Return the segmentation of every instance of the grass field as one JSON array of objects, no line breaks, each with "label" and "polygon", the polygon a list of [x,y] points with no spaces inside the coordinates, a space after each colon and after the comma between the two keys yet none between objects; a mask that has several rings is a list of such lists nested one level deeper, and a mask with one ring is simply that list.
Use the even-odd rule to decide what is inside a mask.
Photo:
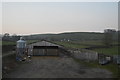
[{"label": "grass field", "polygon": [[118,65],[117,64],[113,64],[111,63],[106,65],[102,65],[98,64],[97,60],[96,62],[88,62],[82,61],[78,59],[76,59],[74,58],[75,61],[79,63],[87,66],[93,68],[99,68],[106,69],[112,72],[113,73],[113,77],[116,78],[120,77],[119,73],[120,75],[120,72],[118,70]]},{"label": "grass field", "polygon": [[55,42],[56,44],[61,45],[68,48],[85,48],[89,47],[89,46],[77,44],[78,43],[66,42]]},{"label": "grass field", "polygon": [[102,41],[78,41],[80,42],[75,42],[81,45],[90,45],[88,46],[93,45],[100,46],[104,45]]},{"label": "grass field", "polygon": [[[0,41],[0,45],[16,45],[16,42],[14,41]],[[39,40],[27,40],[27,44],[30,44],[38,41]]]},{"label": "grass field", "polygon": [[1,41],[2,45],[16,45],[16,42],[8,41]]},{"label": "grass field", "polygon": [[[104,41],[78,41],[80,42],[75,42],[80,44],[83,45],[93,45],[100,46],[104,46],[106,45],[102,42]],[[110,44],[114,45],[119,44],[117,41],[114,41]]]},{"label": "grass field", "polygon": [[27,40],[27,44],[31,44],[32,43],[40,41],[38,40]]},{"label": "grass field", "polygon": [[[69,48],[88,48],[94,45],[95,46],[104,46],[102,42],[98,41],[85,41],[87,42],[84,41],[82,42],[55,42],[55,43],[63,46]],[[118,50],[120,47],[120,46],[113,46],[109,48],[96,48],[91,50],[98,52],[99,53],[110,55],[117,55],[118,54]]]},{"label": "grass field", "polygon": [[120,46],[113,46],[115,47],[106,48],[94,49],[92,50],[99,52],[97,53],[101,53],[111,55],[115,55],[119,54],[118,50],[120,47]]}]

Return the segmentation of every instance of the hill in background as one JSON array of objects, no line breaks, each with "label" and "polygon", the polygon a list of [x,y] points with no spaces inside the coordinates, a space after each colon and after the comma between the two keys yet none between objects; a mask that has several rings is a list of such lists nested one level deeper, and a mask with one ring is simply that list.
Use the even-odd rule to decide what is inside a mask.
[{"label": "hill in background", "polygon": [[[104,36],[104,33],[92,32],[65,32],[67,33],[53,34],[38,34],[27,36],[24,37],[29,40],[36,39],[42,40],[42,39],[50,41],[84,41],[95,40],[99,40],[99,41],[103,40]],[[117,40],[118,38],[118,33],[117,32],[113,34],[113,40]]]}]

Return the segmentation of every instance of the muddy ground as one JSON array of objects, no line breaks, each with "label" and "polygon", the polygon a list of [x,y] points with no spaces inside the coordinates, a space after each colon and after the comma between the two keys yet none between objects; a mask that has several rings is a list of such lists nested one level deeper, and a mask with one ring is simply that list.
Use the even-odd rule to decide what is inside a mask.
[{"label": "muddy ground", "polygon": [[20,65],[15,68],[10,72],[3,77],[6,78],[110,78],[112,77],[112,73],[104,69],[94,68],[90,68],[81,64],[80,64],[76,62],[70,57],[65,56],[59,57],[55,57],[51,56],[50,58],[50,56],[46,57],[40,56],[35,56],[37,57],[32,57],[32,60],[30,61],[21,62],[21,65]]}]

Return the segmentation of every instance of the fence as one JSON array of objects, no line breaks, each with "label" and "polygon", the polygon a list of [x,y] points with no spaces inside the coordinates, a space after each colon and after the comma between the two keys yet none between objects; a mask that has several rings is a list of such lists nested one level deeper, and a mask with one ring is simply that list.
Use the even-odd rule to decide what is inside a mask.
[{"label": "fence", "polygon": [[90,61],[94,61],[98,60],[98,53],[93,51],[83,51],[83,52],[79,50],[67,50],[70,52],[71,56],[78,59]]}]

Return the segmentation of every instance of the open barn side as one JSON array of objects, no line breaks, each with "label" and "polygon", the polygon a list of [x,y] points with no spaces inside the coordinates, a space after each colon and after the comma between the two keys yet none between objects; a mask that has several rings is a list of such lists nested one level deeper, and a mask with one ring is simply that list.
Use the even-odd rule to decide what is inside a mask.
[{"label": "open barn side", "polygon": [[28,53],[29,55],[38,56],[58,56],[59,54],[59,45],[54,44],[49,42],[44,41],[40,41],[42,42],[39,42],[28,45]]}]

